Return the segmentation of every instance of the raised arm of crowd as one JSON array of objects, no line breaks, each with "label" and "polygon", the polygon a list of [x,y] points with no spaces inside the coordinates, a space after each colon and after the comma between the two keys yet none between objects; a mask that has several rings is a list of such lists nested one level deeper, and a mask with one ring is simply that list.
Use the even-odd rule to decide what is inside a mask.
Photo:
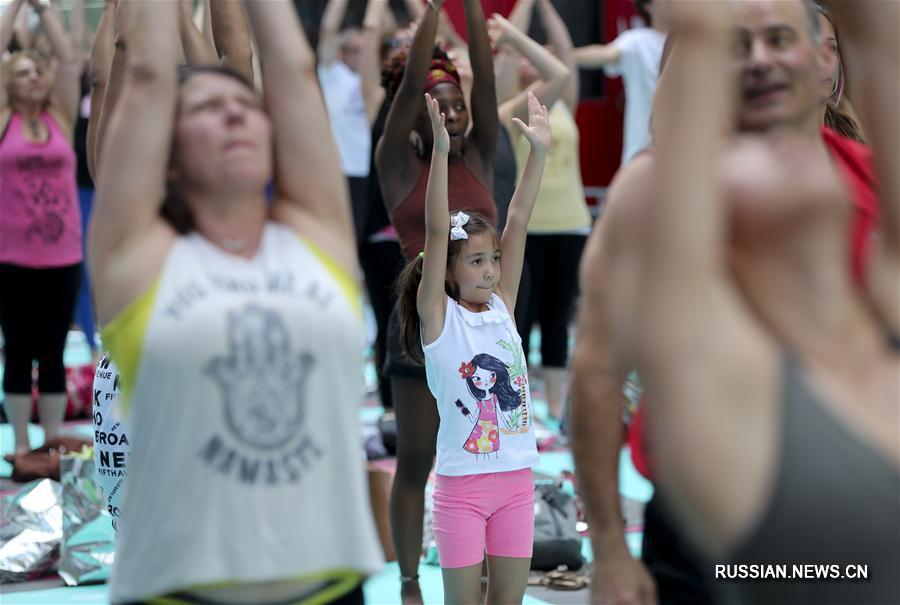
[{"label": "raised arm of crowd", "polygon": [[[66,403],[65,344],[84,267],[104,347],[119,373],[132,442],[109,598],[114,604],[155,601],[364,603],[364,579],[384,570],[359,451],[358,409],[365,390],[363,287],[376,324],[372,360],[397,459],[389,511],[400,601],[419,605],[426,484],[436,475],[430,514],[447,603],[522,603],[534,547],[535,476],[541,427],[569,436],[593,554],[588,602],[604,603],[900,603],[900,2],[878,0],[634,0],[634,26],[601,43],[575,48],[561,0],[516,0],[508,15],[485,15],[483,1],[463,0],[464,38],[445,12],[452,0],[405,0],[409,23],[399,28],[388,0],[370,0],[355,15],[350,0],[327,0],[311,46],[293,0],[104,0],[92,44],[83,1],[10,0],[0,18],[0,324],[4,345],[4,409],[16,435],[13,459],[28,453],[36,364],[39,415],[48,441],[58,437]],[[581,70],[599,68],[624,82],[622,163],[592,218],[581,176],[584,137],[619,153],[610,133],[580,129]],[[809,563],[868,566],[866,582],[738,581],[733,567]],[[642,556],[633,556],[623,520],[621,461],[626,451],[654,489],[644,510]],[[75,150],[80,138],[96,195],[87,233],[81,225]],[[540,326],[540,371],[529,376],[533,326]],[[541,381],[547,413],[532,407],[532,378]],[[539,19],[547,45],[530,36]],[[578,306],[570,364],[570,324]]]}]

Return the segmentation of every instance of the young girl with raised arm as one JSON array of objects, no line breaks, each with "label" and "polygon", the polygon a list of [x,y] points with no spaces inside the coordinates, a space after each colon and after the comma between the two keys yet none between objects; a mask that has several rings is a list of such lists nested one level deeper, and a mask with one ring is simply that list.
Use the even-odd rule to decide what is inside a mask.
[{"label": "young girl with raised arm", "polygon": [[[414,259],[423,248],[425,238],[424,219],[425,195],[432,146],[430,122],[422,102],[425,91],[438,100],[444,113],[451,142],[448,163],[448,203],[451,210],[477,209],[493,223],[499,215],[493,193],[498,134],[498,118],[491,47],[481,2],[463,1],[472,75],[471,106],[467,105],[459,73],[445,53],[433,51],[439,11],[445,0],[432,0],[418,23],[406,57],[397,56],[384,72],[386,89],[395,91],[382,136],[376,146],[375,161],[384,203],[406,260]],[[421,554],[425,486],[433,465],[439,421],[423,368],[406,357],[400,341],[399,311],[395,306],[388,321],[384,373],[390,380],[396,421],[397,465],[392,488],[390,510],[392,535],[399,566],[402,602],[406,605],[422,605],[417,573]]]},{"label": "young girl with raised arm", "polygon": [[438,102],[426,93],[425,97],[434,139],[426,197],[426,250],[410,261],[399,277],[401,339],[409,357],[425,365],[429,388],[436,399],[441,420],[437,442],[437,479],[434,498],[434,528],[444,580],[445,603],[470,603],[479,602],[483,558],[488,557],[488,603],[520,603],[524,596],[533,542],[533,480],[530,468],[538,462],[527,373],[521,342],[512,318],[524,257],[526,230],[536,198],[550,142],[548,111],[532,94],[529,98],[529,124],[514,120],[531,147],[522,178],[511,201],[507,223],[501,238],[488,220],[475,213],[449,213],[447,176],[450,140]]}]

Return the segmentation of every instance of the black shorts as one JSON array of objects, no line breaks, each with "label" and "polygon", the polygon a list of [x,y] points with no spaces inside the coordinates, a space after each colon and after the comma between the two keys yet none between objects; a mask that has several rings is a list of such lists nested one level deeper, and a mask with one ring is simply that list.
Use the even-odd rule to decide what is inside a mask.
[{"label": "black shorts", "polygon": [[386,345],[386,357],[382,373],[389,378],[409,378],[426,380],[425,366],[417,364],[409,358],[403,349],[401,342],[399,311],[399,304],[395,304],[391,312],[388,322]]}]

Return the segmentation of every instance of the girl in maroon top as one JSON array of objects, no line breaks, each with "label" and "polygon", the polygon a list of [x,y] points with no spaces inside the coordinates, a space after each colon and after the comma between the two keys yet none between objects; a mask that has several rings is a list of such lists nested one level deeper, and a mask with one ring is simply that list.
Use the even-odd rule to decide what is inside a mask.
[{"label": "girl in maroon top", "polygon": [[[491,49],[482,7],[479,2],[464,2],[473,78],[471,119],[455,68],[442,52],[432,53],[442,0],[429,0],[429,5],[418,25],[382,136],[376,147],[375,160],[386,208],[396,229],[407,261],[423,249],[425,237],[424,203],[433,137],[423,95],[427,91],[438,101],[450,138],[448,177],[450,211],[472,210],[496,221],[496,209],[492,198],[498,119]],[[391,377],[397,425],[397,468],[391,496],[392,533],[400,568],[403,603],[421,603],[417,569],[421,552],[425,484],[433,462],[438,424],[437,406],[425,382],[424,368],[413,364],[402,352],[396,308],[389,325],[385,374]]]}]

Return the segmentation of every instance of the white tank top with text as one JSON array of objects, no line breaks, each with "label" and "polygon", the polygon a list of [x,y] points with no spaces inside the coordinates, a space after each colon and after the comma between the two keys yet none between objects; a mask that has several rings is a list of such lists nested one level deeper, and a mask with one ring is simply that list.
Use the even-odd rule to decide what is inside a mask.
[{"label": "white tank top with text", "polygon": [[[334,270],[322,253],[285,226],[269,222],[254,259],[227,254],[196,233],[177,239],[155,286],[134,305],[147,307],[146,327],[135,338],[123,327],[109,347],[122,372],[131,413],[128,419],[131,453],[111,591],[112,602],[138,601],[190,587],[226,583],[249,583],[324,577],[346,569],[365,575],[381,570],[382,558],[369,503],[357,412],[364,394],[363,365],[364,333],[358,305]],[[133,351],[140,353],[132,375],[125,371]]]}]

